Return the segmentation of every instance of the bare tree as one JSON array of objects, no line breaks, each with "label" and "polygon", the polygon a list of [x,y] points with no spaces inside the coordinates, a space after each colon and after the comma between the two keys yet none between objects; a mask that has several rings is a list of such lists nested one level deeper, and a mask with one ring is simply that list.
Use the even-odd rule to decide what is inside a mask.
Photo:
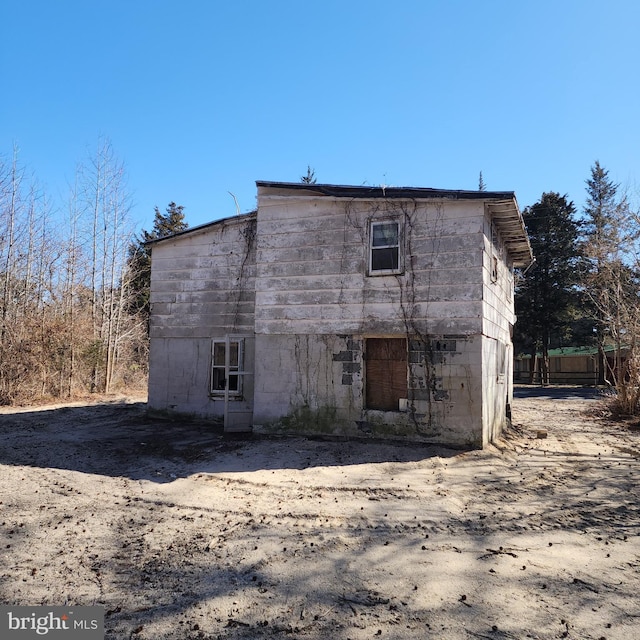
[{"label": "bare tree", "polygon": [[15,274],[14,270],[15,252],[16,229],[18,222],[19,197],[22,179],[22,172],[18,166],[18,149],[14,147],[13,157],[9,169],[4,171],[3,186],[2,192],[3,198],[2,208],[3,228],[2,238],[4,236],[2,262],[2,274],[3,278],[2,289],[2,306],[0,318],[0,342],[4,343],[7,331],[9,319],[12,309],[11,300],[12,290],[15,285]]},{"label": "bare tree", "polygon": [[81,167],[79,182],[85,205],[85,216],[90,222],[89,228],[90,264],[91,315],[93,330],[93,343],[88,352],[92,365],[91,390],[109,392],[112,386],[123,324],[124,305],[129,292],[124,276],[126,269],[129,245],[133,236],[133,229],[129,219],[130,197],[127,188],[124,166],[116,157],[110,142],[102,138],[94,156]]},{"label": "bare tree", "polygon": [[0,402],[10,402],[24,393],[41,394],[46,392],[51,361],[46,355],[54,333],[49,332],[49,319],[55,315],[56,266],[58,255],[50,241],[50,232],[47,228],[48,202],[33,180],[26,177],[25,172],[19,163],[17,149],[14,149],[12,160],[0,167],[0,182],[2,186],[0,197],[0,235],[4,240],[0,245],[2,286],[0,320]]},{"label": "bare tree", "polygon": [[591,169],[591,176],[587,183],[588,200],[585,208],[586,220],[583,248],[584,260],[583,286],[590,302],[597,332],[601,362],[603,366],[604,379],[616,392],[616,408],[623,413],[636,413],[640,411],[640,295],[640,264],[637,251],[640,234],[639,218],[637,212],[632,211],[626,193],[619,194],[619,185],[610,180],[606,171],[597,161]]},{"label": "bare tree", "polygon": [[0,404],[50,397],[70,396],[86,389],[109,392],[117,384],[131,380],[127,367],[139,374],[145,364],[139,361],[146,354],[144,323],[134,314],[128,312],[130,291],[126,267],[133,231],[129,218],[129,198],[123,165],[117,160],[109,142],[101,140],[95,155],[82,165],[70,192],[66,216],[55,210],[44,192],[20,164],[16,148],[11,159],[0,158]]}]

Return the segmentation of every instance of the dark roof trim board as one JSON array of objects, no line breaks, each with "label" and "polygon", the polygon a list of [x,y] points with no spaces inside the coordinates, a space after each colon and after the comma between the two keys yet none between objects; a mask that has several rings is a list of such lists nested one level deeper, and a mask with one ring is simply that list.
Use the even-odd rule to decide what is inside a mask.
[{"label": "dark roof trim board", "polygon": [[482,191],[453,190],[415,187],[354,186],[344,185],[318,184],[278,182],[268,181],[256,181],[257,187],[303,191],[329,196],[371,199],[372,198],[410,198],[422,199],[426,198],[447,199],[507,200],[515,197],[515,193],[511,191],[502,191],[498,192]]},{"label": "dark roof trim board", "polygon": [[231,216],[186,229],[186,230],[160,238],[148,241],[143,244],[148,245],[152,245],[182,237],[188,235],[204,232],[217,226],[223,226],[226,224],[230,224],[243,221],[257,217],[257,210],[242,214]]}]

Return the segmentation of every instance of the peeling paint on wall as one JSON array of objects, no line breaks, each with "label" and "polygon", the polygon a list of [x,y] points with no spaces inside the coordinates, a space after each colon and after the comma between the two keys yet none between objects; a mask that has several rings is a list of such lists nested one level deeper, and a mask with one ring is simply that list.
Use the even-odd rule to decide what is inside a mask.
[{"label": "peeling paint on wall", "polygon": [[[164,242],[154,249],[153,282],[152,356],[156,364],[150,380],[150,397],[158,406],[216,412],[207,396],[208,349],[211,339],[238,332],[255,337],[254,429],[262,428],[377,437],[400,437],[477,446],[500,431],[509,389],[496,374],[487,384],[487,373],[501,363],[499,344],[509,343],[513,312],[511,265],[483,195],[413,198],[408,190],[401,198],[367,197],[368,190],[355,190],[363,196],[343,197],[291,187],[261,185],[258,194],[258,212]],[[405,379],[381,410],[367,407],[367,344],[369,340],[404,341],[407,359],[396,358],[404,367]],[[373,228],[379,231],[388,220],[397,226],[393,270],[373,269]]]}]

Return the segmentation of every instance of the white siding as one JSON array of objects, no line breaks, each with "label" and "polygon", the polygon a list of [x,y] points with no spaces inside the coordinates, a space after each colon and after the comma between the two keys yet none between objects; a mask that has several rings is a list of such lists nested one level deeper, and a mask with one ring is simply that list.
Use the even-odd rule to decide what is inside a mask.
[{"label": "white siding", "polygon": [[[261,188],[259,194],[256,294],[256,333],[293,334],[307,331],[324,334],[347,333],[404,332],[409,324],[426,333],[479,333],[481,329],[483,242],[483,205],[477,202],[354,201],[327,197],[298,197],[294,199],[269,195],[270,189]],[[400,275],[367,276],[369,220],[399,219],[404,232],[404,273]]]},{"label": "white siding", "polygon": [[[223,338],[228,333],[253,335],[255,303],[255,216],[250,215],[215,224],[152,245],[149,401],[150,408],[207,416],[222,416],[223,400],[210,396],[211,347],[213,338]],[[241,400],[250,408],[253,397]]]},{"label": "white siding", "polygon": [[151,306],[152,310],[150,332],[152,339],[173,337],[194,338],[219,336],[229,332],[253,332],[255,304],[255,248],[251,228],[256,223],[253,217],[244,217],[209,227],[199,232],[184,235],[152,245]]},{"label": "white siding", "polygon": [[483,384],[483,429],[485,445],[499,435],[506,423],[507,405],[512,402],[513,390],[513,350],[511,340],[511,328],[515,322],[512,265],[501,238],[492,224],[490,217],[486,215],[484,229],[483,294],[483,366],[485,373],[482,378]]}]

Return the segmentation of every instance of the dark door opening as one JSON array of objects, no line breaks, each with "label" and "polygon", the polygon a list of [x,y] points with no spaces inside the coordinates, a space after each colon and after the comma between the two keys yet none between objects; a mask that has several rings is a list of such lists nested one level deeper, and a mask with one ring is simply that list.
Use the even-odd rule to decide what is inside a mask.
[{"label": "dark door opening", "polygon": [[368,338],[366,342],[365,358],[366,362],[366,408],[371,409],[391,411],[399,411],[399,399],[408,397],[407,372],[407,351],[406,338]]}]

